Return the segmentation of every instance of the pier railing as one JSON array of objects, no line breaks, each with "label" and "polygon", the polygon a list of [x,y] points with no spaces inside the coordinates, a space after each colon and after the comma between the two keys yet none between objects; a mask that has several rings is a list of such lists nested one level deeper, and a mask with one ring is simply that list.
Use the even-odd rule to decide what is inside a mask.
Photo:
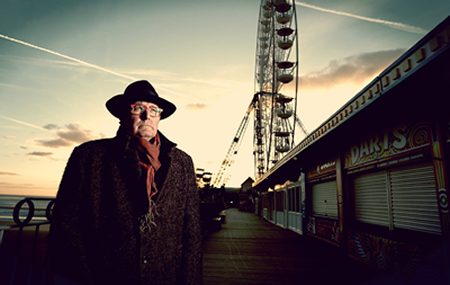
[{"label": "pier railing", "polygon": [[[17,203],[14,208],[1,207],[12,210],[12,214],[13,222],[6,222],[0,225],[0,267],[10,274],[2,274],[2,283],[9,284],[51,284],[47,271],[47,241],[52,209],[55,200],[51,198],[37,198],[29,197],[22,200]],[[37,208],[35,204],[39,204]],[[41,206],[46,204],[46,207]]]},{"label": "pier railing", "polygon": [[[9,210],[12,214],[12,219],[0,222],[0,284],[18,285],[19,284],[31,284],[54,285],[53,277],[50,273],[47,254],[48,236],[50,225],[52,218],[52,210],[55,200],[54,198],[28,197],[21,200],[14,206],[0,206],[0,210]],[[215,202],[206,202],[201,204],[202,229],[205,238],[211,232],[220,229],[221,224],[225,222],[226,213],[224,209],[223,203]]]}]

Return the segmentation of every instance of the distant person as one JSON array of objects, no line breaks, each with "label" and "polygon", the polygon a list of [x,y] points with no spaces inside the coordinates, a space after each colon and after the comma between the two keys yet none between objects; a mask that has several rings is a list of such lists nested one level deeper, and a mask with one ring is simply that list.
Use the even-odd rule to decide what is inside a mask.
[{"label": "distant person", "polygon": [[177,108],[172,103],[160,97],[148,81],[138,81],[129,85],[123,94],[114,96],[106,102],[106,107],[112,115],[120,119],[120,126],[115,138],[87,142],[75,148],[67,164],[59,189],[53,210],[49,240],[49,251],[52,269],[56,284],[73,284],[65,282],[73,281],[78,284],[200,284],[202,276],[201,231],[198,195],[194,168],[191,157],[179,149],[158,130],[159,121],[173,114]]}]

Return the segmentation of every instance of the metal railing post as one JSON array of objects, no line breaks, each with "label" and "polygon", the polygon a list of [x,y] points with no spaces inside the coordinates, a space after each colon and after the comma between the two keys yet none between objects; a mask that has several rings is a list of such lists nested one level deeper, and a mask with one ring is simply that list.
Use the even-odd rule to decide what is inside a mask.
[{"label": "metal railing post", "polygon": [[[0,225],[0,246],[5,246],[5,231],[17,229],[17,234],[15,242],[15,246],[12,253],[11,273],[9,280],[9,284],[14,285],[19,277],[23,277],[24,282],[26,279],[26,284],[36,284],[40,278],[40,284],[46,284],[47,270],[47,264],[48,260],[45,248],[43,256],[37,256],[38,248],[42,243],[39,242],[41,226],[50,224],[52,207],[54,203],[55,199],[50,198],[32,197],[26,197],[18,202],[14,208],[12,216],[15,224],[11,225]],[[32,241],[28,241],[27,235],[24,236],[24,229],[27,227],[35,227]],[[36,209],[35,205],[32,201],[48,201],[46,207],[41,209]],[[28,242],[32,242],[30,251],[25,253],[27,257],[21,260],[24,254],[23,246]],[[32,221],[36,217],[46,217],[45,221]],[[35,215],[36,211],[45,212],[45,214]],[[20,276],[21,272],[29,275],[27,276]],[[23,210],[28,210],[25,216]],[[8,207],[3,207],[6,209],[13,209]],[[22,264],[26,265],[22,268]],[[38,265],[42,265],[41,269]],[[27,206],[22,208],[25,204]]]}]

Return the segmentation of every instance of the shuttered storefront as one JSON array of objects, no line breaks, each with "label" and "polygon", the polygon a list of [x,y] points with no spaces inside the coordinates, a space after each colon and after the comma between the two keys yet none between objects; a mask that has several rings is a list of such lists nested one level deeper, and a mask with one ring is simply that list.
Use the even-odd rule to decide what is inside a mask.
[{"label": "shuttered storefront", "polygon": [[388,185],[387,180],[387,175],[386,171],[382,171],[363,175],[354,178],[354,183],[355,215],[355,219],[362,222],[389,227],[389,210],[387,190]]},{"label": "shuttered storefront", "polygon": [[398,228],[435,234],[441,234],[440,221],[433,167],[431,164],[417,164],[405,167],[388,169],[367,174],[355,176],[353,180],[353,184],[355,208],[355,219],[362,222],[388,227],[392,230]]},{"label": "shuttered storefront", "polygon": [[392,191],[393,217],[394,227],[420,231],[436,234],[440,234],[441,230],[440,221],[433,166],[431,165],[423,165],[413,168],[405,168],[392,170],[390,173],[390,180]]},{"label": "shuttered storefront", "polygon": [[334,217],[338,217],[337,197],[336,188],[336,181],[335,180],[331,181],[312,185],[313,206],[313,210],[314,214]]}]

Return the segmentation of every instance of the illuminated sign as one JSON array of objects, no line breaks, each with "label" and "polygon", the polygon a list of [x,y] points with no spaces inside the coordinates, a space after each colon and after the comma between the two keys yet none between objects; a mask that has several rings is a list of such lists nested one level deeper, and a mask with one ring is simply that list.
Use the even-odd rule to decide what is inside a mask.
[{"label": "illuminated sign", "polygon": [[358,143],[353,145],[345,152],[345,167],[348,167],[372,161],[415,149],[422,146],[429,144],[429,128],[427,123],[418,123],[413,125],[399,124],[392,128],[386,129],[380,132],[361,139]]}]

